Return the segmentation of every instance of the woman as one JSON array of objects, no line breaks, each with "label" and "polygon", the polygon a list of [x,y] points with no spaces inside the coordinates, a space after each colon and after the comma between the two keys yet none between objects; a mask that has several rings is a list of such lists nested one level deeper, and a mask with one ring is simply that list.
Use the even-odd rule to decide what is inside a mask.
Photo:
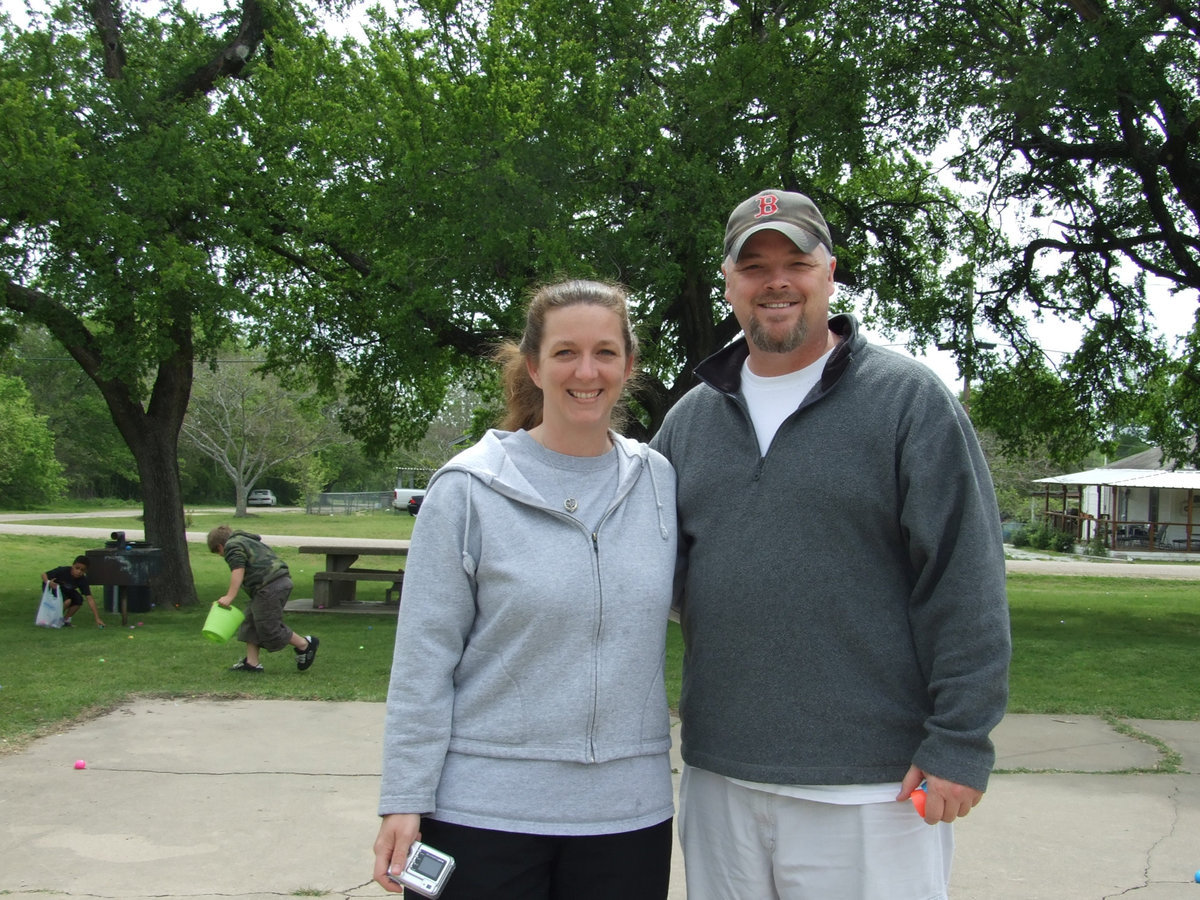
[{"label": "woman", "polygon": [[503,425],[442,468],[431,480],[414,532],[406,569],[388,701],[375,880],[393,893],[411,841],[417,838],[457,860],[443,900],[585,900],[614,897],[661,900],[668,894],[673,804],[669,757],[669,720],[663,681],[664,649],[676,546],[674,473],[659,454],[612,431],[613,411],[634,368],[636,344],[621,288],[578,279],[544,287],[532,297],[522,342],[501,348],[508,412]]}]

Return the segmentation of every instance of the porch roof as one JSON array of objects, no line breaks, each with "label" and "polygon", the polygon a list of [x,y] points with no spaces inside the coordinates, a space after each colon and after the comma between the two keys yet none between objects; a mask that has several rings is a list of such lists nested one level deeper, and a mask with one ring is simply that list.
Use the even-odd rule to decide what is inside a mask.
[{"label": "porch roof", "polygon": [[1171,471],[1139,469],[1098,468],[1080,472],[1072,473],[1036,480],[1036,483],[1053,484],[1067,486],[1090,485],[1200,490],[1200,471],[1192,469]]}]

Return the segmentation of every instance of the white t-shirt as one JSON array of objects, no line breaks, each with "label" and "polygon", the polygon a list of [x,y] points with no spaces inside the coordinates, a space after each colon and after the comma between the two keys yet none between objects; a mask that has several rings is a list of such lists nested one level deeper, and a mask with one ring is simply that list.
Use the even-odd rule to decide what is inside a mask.
[{"label": "white t-shirt", "polygon": [[747,788],[788,797],[838,805],[862,805],[875,803],[894,802],[901,789],[900,782],[890,782],[873,784],[825,785],[799,785],[764,783],[753,782],[734,778],[728,778],[732,782]]},{"label": "white t-shirt", "polygon": [[748,361],[742,365],[742,389],[758,439],[761,454],[765,456],[778,428],[819,381],[832,349],[810,365],[800,370],[779,376],[765,377],[756,375],[750,370]]}]

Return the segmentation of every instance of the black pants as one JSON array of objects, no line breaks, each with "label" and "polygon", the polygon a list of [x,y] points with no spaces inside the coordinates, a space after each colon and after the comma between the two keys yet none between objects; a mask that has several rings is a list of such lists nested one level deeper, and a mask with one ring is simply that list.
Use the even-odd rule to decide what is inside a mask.
[{"label": "black pants", "polygon": [[672,849],[672,820],[632,832],[590,836],[548,836],[479,829],[422,818],[420,840],[454,857],[457,865],[442,894],[441,900],[652,900],[663,900],[667,897]]}]

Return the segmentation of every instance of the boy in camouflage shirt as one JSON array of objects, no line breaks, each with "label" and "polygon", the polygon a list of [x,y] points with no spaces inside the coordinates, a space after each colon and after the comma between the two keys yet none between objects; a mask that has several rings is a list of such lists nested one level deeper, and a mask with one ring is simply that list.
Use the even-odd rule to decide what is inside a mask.
[{"label": "boy in camouflage shirt", "polygon": [[263,673],[264,669],[260,662],[260,648],[272,653],[290,645],[295,649],[298,670],[304,671],[312,665],[320,642],[315,636],[300,636],[283,623],[282,612],[293,587],[287,565],[278,555],[262,542],[260,536],[242,531],[233,531],[225,524],[211,530],[206,538],[210,552],[222,554],[231,571],[230,587],[216,602],[224,607],[229,608],[241,587],[250,595],[250,604],[236,637],[247,645],[245,656],[231,668],[235,671]]}]

